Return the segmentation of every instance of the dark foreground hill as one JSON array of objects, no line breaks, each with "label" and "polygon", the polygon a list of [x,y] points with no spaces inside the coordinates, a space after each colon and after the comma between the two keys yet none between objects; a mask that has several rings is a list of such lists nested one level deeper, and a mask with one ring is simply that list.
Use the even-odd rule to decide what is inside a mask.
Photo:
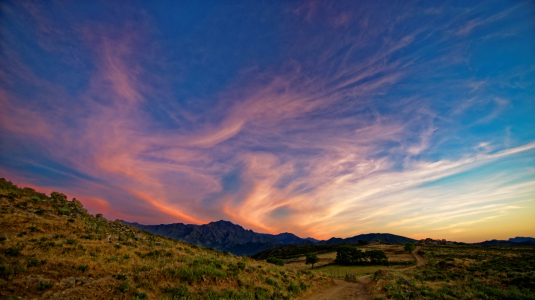
[{"label": "dark foreground hill", "polygon": [[48,196],[28,188],[22,189],[0,178],[0,299],[212,299],[296,299],[322,285],[333,282],[321,274],[294,270],[269,264],[244,257],[238,258],[233,255],[154,235],[114,221],[107,220],[100,215],[89,215],[78,200],[68,201],[65,195],[55,192]]},{"label": "dark foreground hill", "polygon": [[144,225],[122,221],[123,224],[129,225],[154,234],[213,249],[230,253],[241,256],[255,254],[264,250],[291,244],[297,245],[306,244],[313,244],[310,240],[300,238],[293,234],[289,233],[283,233],[275,235],[259,233],[245,229],[241,226],[222,220],[203,225],[184,224],[180,223],[155,225]]}]

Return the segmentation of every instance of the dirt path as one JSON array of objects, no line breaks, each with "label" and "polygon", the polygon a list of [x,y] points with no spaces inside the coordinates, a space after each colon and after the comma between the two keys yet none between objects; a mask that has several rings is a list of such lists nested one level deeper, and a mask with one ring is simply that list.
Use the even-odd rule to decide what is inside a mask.
[{"label": "dirt path", "polygon": [[[335,279],[335,286],[330,287],[324,290],[322,290],[312,295],[304,300],[340,300],[344,299],[361,300],[371,300],[371,298],[368,294],[366,290],[366,282],[368,284],[370,275],[358,277],[358,283],[352,283],[341,280]],[[417,260],[417,265],[400,270],[405,271],[416,267],[425,264],[425,260],[418,253],[421,247],[417,247],[413,252],[413,254]]]}]

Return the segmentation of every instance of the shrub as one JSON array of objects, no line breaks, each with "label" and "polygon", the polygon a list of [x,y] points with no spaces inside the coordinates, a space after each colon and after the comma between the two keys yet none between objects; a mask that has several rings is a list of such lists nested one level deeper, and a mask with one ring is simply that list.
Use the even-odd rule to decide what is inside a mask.
[{"label": "shrub", "polygon": [[277,287],[278,289],[279,285],[278,281],[273,278],[267,278],[266,281],[266,283],[276,287]]},{"label": "shrub", "polygon": [[71,211],[68,205],[63,206],[65,207],[61,207],[57,209],[58,213],[58,215],[68,215],[72,212]]},{"label": "shrub", "polygon": [[245,262],[238,262],[237,265],[239,269],[243,271],[244,269],[245,271],[246,266]]},{"label": "shrub", "polygon": [[45,290],[53,287],[53,284],[49,282],[46,282],[42,281],[38,283],[38,285],[37,290],[39,291],[43,291]]},{"label": "shrub", "polygon": [[40,265],[40,261],[34,257],[32,257],[28,258],[27,268],[28,267],[35,267]]},{"label": "shrub", "polygon": [[90,268],[86,265],[79,265],[77,269],[82,272],[85,272]]},{"label": "shrub", "polygon": [[309,286],[305,283],[304,282],[300,282],[299,285],[301,289],[301,290],[305,291],[307,290]]},{"label": "shrub", "polygon": [[37,232],[38,230],[38,228],[34,226],[29,226],[31,227],[26,228],[32,232]]},{"label": "shrub", "polygon": [[134,292],[134,300],[148,299],[148,297],[146,293],[145,292],[141,292],[138,291]]},{"label": "shrub", "polygon": [[126,279],[126,275],[119,273],[116,275],[116,279],[118,280],[122,280]]},{"label": "shrub", "polygon": [[63,202],[67,200],[67,196],[61,193],[57,192],[52,192],[50,198],[55,201]]},{"label": "shrub", "polygon": [[1,278],[7,281],[9,280],[10,276],[15,274],[15,270],[8,265],[1,265],[0,268],[0,278]]},{"label": "shrub", "polygon": [[7,248],[9,249],[4,250],[4,254],[10,256],[17,256],[21,254],[21,249],[19,248],[13,247]]},{"label": "shrub", "polygon": [[183,299],[187,299],[190,294],[185,286],[177,286],[173,287],[165,287],[161,289],[163,294],[168,294],[170,298],[170,299],[174,300]]},{"label": "shrub", "polygon": [[36,196],[33,196],[29,199],[35,203],[38,203],[40,200],[40,198]]},{"label": "shrub", "polygon": [[69,239],[65,242],[67,242],[67,244],[72,245],[76,243],[76,240],[74,239]]},{"label": "shrub", "polygon": [[67,221],[70,223],[76,222],[75,221],[75,220],[71,218],[70,217]]},{"label": "shrub", "polygon": [[117,289],[118,289],[118,291],[122,293],[126,293],[130,288],[130,282],[127,278],[127,280],[123,282],[119,285]]},{"label": "shrub", "polygon": [[298,294],[300,290],[300,289],[299,285],[292,283],[290,283],[288,287],[288,291],[294,293],[294,294]]},{"label": "shrub", "polygon": [[284,263],[282,259],[280,259],[273,257],[271,257],[266,260],[269,263],[281,266],[284,266]]}]

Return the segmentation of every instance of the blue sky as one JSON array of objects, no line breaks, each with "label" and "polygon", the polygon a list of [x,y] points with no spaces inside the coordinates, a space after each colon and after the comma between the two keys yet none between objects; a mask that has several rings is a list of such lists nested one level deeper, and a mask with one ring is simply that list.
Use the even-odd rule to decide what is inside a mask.
[{"label": "blue sky", "polygon": [[148,224],[180,222],[199,224],[224,219],[257,231],[274,233],[287,231],[316,238],[345,237],[368,232],[388,232],[418,238],[431,237],[467,241],[535,234],[535,117],[535,5],[530,1],[406,1],[402,2],[308,1],[233,2],[199,1],[191,3],[133,1],[128,3],[43,1],[39,2],[4,1],[0,6],[0,175],[19,184],[50,192],[56,189],[80,200],[95,214]]}]

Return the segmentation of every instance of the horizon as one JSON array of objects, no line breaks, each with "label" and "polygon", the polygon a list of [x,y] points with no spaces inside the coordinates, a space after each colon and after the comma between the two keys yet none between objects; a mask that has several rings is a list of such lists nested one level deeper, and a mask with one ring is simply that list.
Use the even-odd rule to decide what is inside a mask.
[{"label": "horizon", "polygon": [[371,3],[299,1],[262,3],[202,1],[194,3],[176,3],[172,1],[117,3],[93,2],[27,2],[7,1],[0,3],[0,177],[44,193],[57,191],[80,200],[90,213],[142,224],[206,224],[213,220],[225,220],[259,233],[287,232],[322,240],[332,237],[348,238],[367,232],[390,232],[417,240],[429,237],[469,243],[518,237],[535,237],[535,42],[535,3],[531,1],[450,1],[438,3],[416,1]]}]

